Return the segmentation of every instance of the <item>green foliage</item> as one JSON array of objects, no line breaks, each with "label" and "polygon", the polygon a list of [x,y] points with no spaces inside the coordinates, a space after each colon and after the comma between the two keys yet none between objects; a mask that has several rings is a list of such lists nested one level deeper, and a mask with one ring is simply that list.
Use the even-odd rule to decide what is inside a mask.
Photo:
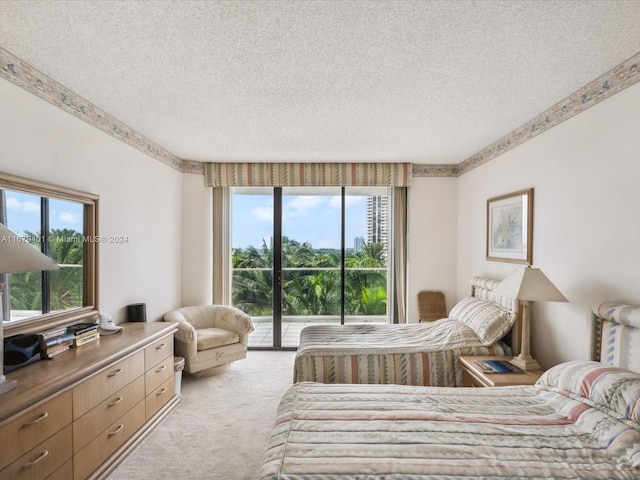
[{"label": "green foliage", "polygon": [[[49,250],[48,255],[57,263],[63,267],[59,270],[49,272],[50,280],[50,306],[52,312],[82,306],[82,291],[83,283],[82,278],[83,240],[82,234],[74,230],[68,229],[52,229],[49,236]],[[27,272],[10,274],[9,279],[12,310],[42,310],[42,272]],[[32,232],[25,232],[25,237],[30,239],[31,244],[40,249],[40,235]]]},{"label": "green foliage", "polygon": [[[326,249],[315,250],[309,245],[284,237],[282,246],[283,284],[282,310],[284,315],[340,315],[340,251]],[[387,278],[385,252],[382,244],[370,243],[360,253],[348,253],[345,259],[346,276],[345,295],[345,315],[386,315]],[[260,250],[254,247],[235,249],[232,256],[233,276],[233,305],[255,316],[272,315],[273,309],[273,252],[264,242]]]}]

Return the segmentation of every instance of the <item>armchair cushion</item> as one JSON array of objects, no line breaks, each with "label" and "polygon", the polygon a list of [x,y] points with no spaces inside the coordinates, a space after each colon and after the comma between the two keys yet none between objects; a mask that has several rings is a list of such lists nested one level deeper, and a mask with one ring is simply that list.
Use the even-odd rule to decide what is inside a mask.
[{"label": "armchair cushion", "polygon": [[232,331],[220,328],[210,327],[212,328],[204,328],[196,329],[197,337],[197,350],[199,351],[214,348],[241,342],[238,334]]},{"label": "armchair cushion", "polygon": [[177,355],[185,359],[185,372],[199,376],[206,375],[212,375],[220,373],[232,362],[246,357],[249,334],[255,329],[251,319],[245,312],[230,306],[208,304],[191,306],[180,308],[165,314],[164,320],[177,323],[178,330],[175,335],[175,351]]}]

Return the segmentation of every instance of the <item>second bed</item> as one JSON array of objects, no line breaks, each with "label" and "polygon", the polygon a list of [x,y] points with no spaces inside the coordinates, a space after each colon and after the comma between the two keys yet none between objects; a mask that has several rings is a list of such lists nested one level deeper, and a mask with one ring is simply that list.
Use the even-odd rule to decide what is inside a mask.
[{"label": "second bed", "polygon": [[428,323],[393,325],[370,324],[311,326],[303,329],[294,364],[294,382],[310,381],[324,383],[374,384],[390,384],[430,386],[463,386],[463,373],[458,361],[459,356],[517,355],[519,342],[519,318],[517,312],[517,303],[513,298],[500,296],[492,292],[501,281],[484,277],[474,277],[471,282],[471,294],[454,306],[447,318]]}]

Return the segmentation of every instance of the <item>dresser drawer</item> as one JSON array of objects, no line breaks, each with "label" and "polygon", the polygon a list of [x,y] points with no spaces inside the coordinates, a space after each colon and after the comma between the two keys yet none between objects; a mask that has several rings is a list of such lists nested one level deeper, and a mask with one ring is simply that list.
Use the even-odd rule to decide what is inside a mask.
[{"label": "dresser drawer", "polygon": [[150,392],[156,389],[160,385],[170,378],[174,377],[174,371],[173,364],[174,366],[173,355],[165,359],[160,363],[153,367],[145,373],[145,378],[146,392]]},{"label": "dresser drawer", "polygon": [[48,438],[70,423],[72,414],[71,392],[67,392],[53,398],[38,406],[33,407],[13,417],[0,427],[0,470],[44,440]]},{"label": "dresser drawer", "polygon": [[73,389],[73,418],[76,420],[88,411],[118,391],[138,377],[144,374],[144,351],[139,351],[133,355],[124,359],[101,371]]},{"label": "dresser drawer", "polygon": [[144,377],[141,376],[128,385],[105,400],[92,409],[73,423],[73,448],[75,454],[102,432],[110,425],[140,402],[144,400],[145,394]]},{"label": "dresser drawer", "polygon": [[72,457],[72,427],[69,425],[53,436],[49,438],[18,459],[0,472],[0,478],[4,479],[19,480],[42,480],[46,478]]},{"label": "dresser drawer", "polygon": [[74,456],[74,480],[84,480],[101,464],[106,460],[136,432],[145,423],[145,402],[141,402],[102,432],[91,442]]},{"label": "dresser drawer", "polygon": [[173,377],[166,381],[149,394],[146,398],[146,418],[149,419],[174,396],[174,380]]},{"label": "dresser drawer", "polygon": [[70,459],[66,462],[59,468],[49,476],[46,480],[71,480],[73,477],[73,461],[74,460]]},{"label": "dresser drawer", "polygon": [[145,365],[147,370],[154,366],[168,357],[173,355],[173,334],[168,336],[165,336],[146,347],[144,351],[145,357]]}]

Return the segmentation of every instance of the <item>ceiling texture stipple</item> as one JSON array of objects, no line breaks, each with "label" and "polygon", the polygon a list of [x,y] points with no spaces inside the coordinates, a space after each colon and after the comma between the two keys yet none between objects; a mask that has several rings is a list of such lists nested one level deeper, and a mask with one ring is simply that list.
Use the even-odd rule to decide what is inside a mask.
[{"label": "ceiling texture stipple", "polygon": [[[190,171],[205,161],[267,162],[374,161],[423,163],[428,170],[468,168],[480,152],[640,52],[640,0],[363,1],[52,1],[6,0],[0,3],[0,45],[8,58],[20,59],[91,105],[166,152],[161,161]],[[0,75],[15,82],[6,66]]]}]

